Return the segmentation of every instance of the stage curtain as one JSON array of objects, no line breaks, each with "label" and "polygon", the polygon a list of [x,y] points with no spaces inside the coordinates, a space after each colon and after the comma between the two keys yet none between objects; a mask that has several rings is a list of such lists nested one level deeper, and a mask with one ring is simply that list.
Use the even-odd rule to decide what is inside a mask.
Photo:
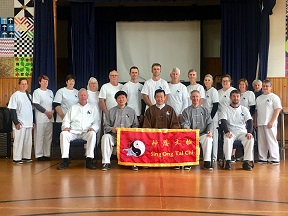
[{"label": "stage curtain", "polygon": [[55,42],[54,38],[53,1],[49,1],[35,0],[34,29],[34,44],[33,63],[32,86],[32,90],[33,90],[39,87],[38,78],[41,75],[47,75],[49,78],[49,84],[48,88],[52,90],[55,94],[56,89],[56,85],[55,62]]},{"label": "stage curtain", "polygon": [[84,87],[85,88],[87,87],[87,83],[90,77],[95,75],[95,64],[94,60],[95,56],[95,13],[93,5],[94,4],[90,2],[80,3],[71,2],[71,48],[72,70],[72,74],[76,76],[75,88],[79,89]]},{"label": "stage curtain", "polygon": [[276,0],[262,0],[262,4],[263,4],[262,8],[260,26],[260,33],[259,54],[259,70],[258,79],[263,80],[267,78],[268,57],[269,52],[270,34],[270,21],[269,16],[273,14],[272,10],[276,4]]},{"label": "stage curtain", "polygon": [[222,73],[231,75],[234,81],[233,86],[237,87],[237,81],[241,78],[246,78],[250,84],[255,79],[258,57],[259,32],[260,14],[260,5],[258,0],[221,0],[222,19],[221,24],[221,55]]}]

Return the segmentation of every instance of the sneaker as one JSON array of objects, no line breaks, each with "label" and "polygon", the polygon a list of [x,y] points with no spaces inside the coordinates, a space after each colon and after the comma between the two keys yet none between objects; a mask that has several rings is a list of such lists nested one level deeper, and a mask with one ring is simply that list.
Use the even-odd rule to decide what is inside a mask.
[{"label": "sneaker", "polygon": [[138,171],[138,167],[134,165],[133,167],[132,165],[132,170],[134,171]]},{"label": "sneaker", "polygon": [[107,171],[109,168],[110,170],[109,165],[110,164],[105,163],[104,165],[103,163],[102,170],[103,171]]},{"label": "sneaker", "polygon": [[176,166],[178,167],[174,167],[175,170],[180,170],[180,166]]},{"label": "sneaker", "polygon": [[235,155],[232,155],[231,158],[231,163],[235,163],[236,161],[236,159]]},{"label": "sneaker", "polygon": [[86,168],[94,170],[95,168],[96,170],[96,167],[93,163],[93,159],[91,158],[86,158]]},{"label": "sneaker", "polygon": [[236,159],[238,161],[243,161],[244,160],[244,156],[242,156]]},{"label": "sneaker", "polygon": [[262,160],[258,160],[257,163],[262,164],[267,164],[269,162]]},{"label": "sneaker", "polygon": [[63,158],[63,162],[60,162],[62,163],[58,166],[57,167],[58,170],[60,170],[68,168],[69,166],[68,158]]},{"label": "sneaker", "polygon": [[45,158],[46,157],[39,157],[38,156],[37,161],[46,161]]},{"label": "sneaker", "polygon": [[275,165],[279,165],[281,163],[278,161],[269,161],[270,164]]},{"label": "sneaker", "polygon": [[184,166],[184,170],[190,170],[191,168],[191,166]]},{"label": "sneaker", "polygon": [[246,160],[242,165],[242,167],[243,169],[248,171],[252,171],[253,168],[252,167]]},{"label": "sneaker", "polygon": [[22,161],[28,163],[32,162],[33,160],[32,159],[22,158]]},{"label": "sneaker", "polygon": [[23,164],[23,161],[21,160],[13,160],[13,163],[18,164]]},{"label": "sneaker", "polygon": [[213,166],[212,168],[211,163],[210,161],[204,161],[204,169],[211,171],[213,170]]},{"label": "sneaker", "polygon": [[231,161],[229,160],[227,160],[225,166],[226,171],[227,170],[231,170]]}]

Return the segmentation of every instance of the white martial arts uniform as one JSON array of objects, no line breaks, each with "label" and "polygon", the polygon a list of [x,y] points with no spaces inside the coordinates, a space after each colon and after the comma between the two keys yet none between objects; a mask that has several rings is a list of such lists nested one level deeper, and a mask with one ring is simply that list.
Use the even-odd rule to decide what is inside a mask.
[{"label": "white martial arts uniform", "polygon": [[[62,125],[62,130],[65,128],[70,128],[70,131],[62,131],[60,135],[60,143],[62,158],[69,158],[70,141],[77,139],[82,139],[87,141],[86,148],[86,157],[90,158],[94,158],[94,150],[96,142],[96,134],[100,128],[100,124],[101,120],[99,112],[94,105],[88,103],[83,106],[81,104],[77,103],[70,108],[66,114],[63,120]],[[93,128],[95,131],[88,131],[89,128]]]},{"label": "white martial arts uniform", "polygon": [[[53,115],[51,119],[50,119],[43,113],[36,109],[35,110],[35,114],[36,124],[34,130],[34,146],[35,158],[44,157],[42,156],[49,157],[50,157],[51,149],[52,136],[53,128],[52,130],[53,124]],[[44,91],[39,88],[33,92],[33,103],[40,104],[38,105],[42,106],[45,110],[50,111],[52,110],[52,106],[54,95],[52,91],[48,89]]]},{"label": "white martial arts uniform", "polygon": [[249,110],[250,110],[250,106],[252,106],[256,105],[255,94],[251,91],[247,91],[243,93],[241,93],[241,97],[240,104],[245,107]]},{"label": "white martial arts uniform", "polygon": [[241,105],[240,104],[237,108],[233,108],[233,107],[229,105],[228,107],[223,108],[221,113],[220,114],[220,119],[224,119],[227,120],[227,124],[229,132],[232,133],[232,138],[227,138],[225,134],[224,135],[224,144],[223,148],[226,161],[227,160],[231,160],[232,151],[233,147],[233,144],[235,140],[240,140],[243,146],[244,150],[244,162],[245,160],[249,161],[253,161],[253,154],[254,138],[248,139],[246,138],[247,132],[246,126],[246,122],[251,119],[252,120],[249,110],[245,107]]},{"label": "white martial arts uniform", "polygon": [[205,92],[204,87],[200,84],[196,83],[198,84],[193,85],[189,84],[191,85],[187,86],[188,95],[189,95],[188,101],[188,105],[189,107],[192,103],[190,97],[192,91],[194,90],[198,90],[200,94],[200,98],[203,99],[205,99]]},{"label": "white martial arts uniform", "polygon": [[[21,125],[20,131],[16,129],[14,123],[13,126],[13,135],[14,139],[13,146],[13,160],[18,161],[23,159],[21,158],[30,159],[31,159],[32,143],[32,135],[33,119],[33,115],[31,102],[28,98],[27,94],[19,91],[15,91],[10,98],[8,106],[9,109],[15,109],[16,111],[18,121],[22,124]],[[29,95],[29,96],[31,100],[31,95]]]},{"label": "white martial arts uniform", "polygon": [[[279,145],[277,139],[277,118],[274,122],[272,128],[268,128],[267,126],[272,117],[273,113],[275,109],[282,109],[281,100],[277,95],[273,93],[269,93],[267,96],[263,94],[256,98],[256,104],[257,113],[258,139],[258,146],[259,160],[265,161],[269,160],[270,161],[275,161],[280,162],[279,149]],[[269,157],[268,159],[268,152],[269,150]]]},{"label": "white martial arts uniform", "polygon": [[171,92],[168,98],[167,103],[169,105],[173,108],[176,113],[177,116],[179,116],[179,114],[182,114],[183,110],[188,107],[188,102],[187,97],[189,100],[189,97],[186,86],[181,83],[173,84],[169,83],[168,85],[170,89],[170,93]]},{"label": "white martial arts uniform", "polygon": [[233,87],[231,87],[225,91],[222,89],[218,90],[219,101],[218,110],[218,115],[220,115],[220,111],[221,112],[223,108],[230,106],[231,102],[230,98],[230,94],[232,90],[237,90]]},{"label": "white martial arts uniform", "polygon": [[[70,108],[75,104],[78,103],[78,90],[75,89],[71,90],[70,90],[65,87],[61,88],[57,91],[53,102],[61,104],[61,108],[64,114],[65,115]],[[62,122],[62,118],[57,114],[56,122]]]},{"label": "white martial arts uniform", "polygon": [[[152,78],[146,81],[145,82],[141,92],[143,94],[148,95],[150,102],[151,100],[152,105],[156,104],[156,102],[154,98],[155,92],[156,90],[160,89],[164,90],[166,95],[168,95],[170,94],[170,90],[167,81],[161,78],[157,81],[154,81]],[[147,106],[146,104],[146,111],[149,107],[148,104]]]},{"label": "white martial arts uniform", "polygon": [[137,116],[140,116],[141,114],[141,103],[142,95],[141,93],[143,86],[140,82],[134,83],[130,81],[129,81],[123,86],[122,90],[126,92],[127,94],[127,102],[128,106],[134,109],[136,113]]},{"label": "white martial arts uniform", "polygon": [[117,103],[114,97],[115,97],[115,94],[122,89],[123,85],[119,83],[118,84],[117,86],[112,85],[110,82],[103,85],[100,90],[99,97],[105,100],[105,102],[107,109],[108,110],[117,105]]},{"label": "white martial arts uniform", "polygon": [[[212,87],[204,93],[206,93],[205,99],[203,103],[203,107],[205,107],[208,111],[211,115],[211,112],[213,107],[213,103],[219,103],[219,96],[217,90],[213,87]],[[213,160],[215,161],[217,160],[218,150],[218,129],[217,129],[219,125],[218,118],[218,114],[216,111],[216,113],[212,120],[212,132],[211,130],[213,137]]]}]

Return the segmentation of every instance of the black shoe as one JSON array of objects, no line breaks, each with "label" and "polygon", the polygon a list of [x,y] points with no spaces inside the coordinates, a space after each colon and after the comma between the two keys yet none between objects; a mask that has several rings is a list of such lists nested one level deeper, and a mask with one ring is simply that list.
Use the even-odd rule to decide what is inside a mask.
[{"label": "black shoe", "polygon": [[231,163],[235,163],[236,162],[236,158],[233,154],[231,157]]},{"label": "black shoe", "polygon": [[91,169],[96,169],[96,167],[93,163],[93,159],[91,158],[86,158],[86,168]]},{"label": "black shoe", "polygon": [[231,170],[231,161],[229,160],[227,160],[225,166],[226,171],[227,170]]},{"label": "black shoe", "polygon": [[204,169],[206,169],[212,171],[213,169],[212,165],[211,167],[211,162],[209,161],[204,161]]},{"label": "black shoe", "polygon": [[242,167],[243,169],[248,171],[252,171],[253,168],[252,167],[248,162],[249,161],[245,161],[244,163],[243,161]]},{"label": "black shoe", "polygon": [[275,165],[279,165],[281,163],[278,161],[269,161],[270,164]]},{"label": "black shoe", "polygon": [[105,163],[107,164],[103,164],[102,169],[102,171],[107,171],[109,168],[110,170],[109,165],[110,164]]},{"label": "black shoe", "polygon": [[43,157],[39,157],[38,156],[37,161],[46,161],[44,156]]},{"label": "black shoe", "polygon": [[259,160],[258,159],[257,163],[262,164],[267,164],[268,162],[269,161]]},{"label": "black shoe", "polygon": [[62,163],[56,168],[59,170],[65,169],[69,167],[69,162],[68,158],[63,158],[63,159]]},{"label": "black shoe", "polygon": [[44,160],[47,161],[51,161],[51,158],[47,156],[43,156]]},{"label": "black shoe", "polygon": [[13,160],[13,163],[18,164],[23,164],[23,161],[21,160]]},{"label": "black shoe", "polygon": [[22,161],[28,163],[32,162],[33,160],[32,159],[22,158]]}]

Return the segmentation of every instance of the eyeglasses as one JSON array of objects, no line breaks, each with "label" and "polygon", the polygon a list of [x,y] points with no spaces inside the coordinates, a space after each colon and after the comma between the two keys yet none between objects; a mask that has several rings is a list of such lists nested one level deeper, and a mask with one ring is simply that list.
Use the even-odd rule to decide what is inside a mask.
[{"label": "eyeglasses", "polygon": [[110,75],[108,76],[116,77],[119,75]]}]

